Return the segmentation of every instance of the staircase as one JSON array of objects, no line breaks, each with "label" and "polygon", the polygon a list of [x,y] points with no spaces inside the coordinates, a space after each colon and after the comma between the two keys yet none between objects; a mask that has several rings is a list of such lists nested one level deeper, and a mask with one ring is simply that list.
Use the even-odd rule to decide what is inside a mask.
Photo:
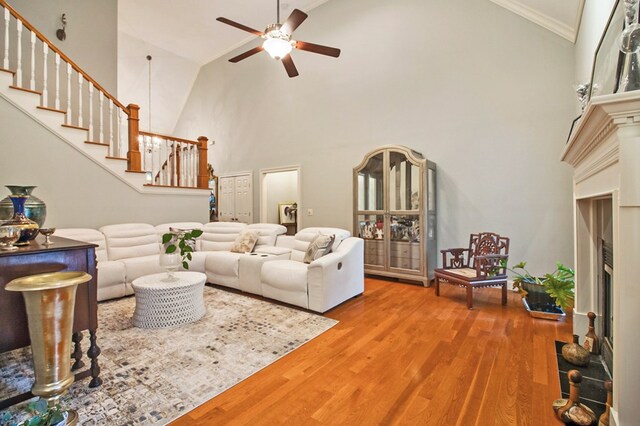
[{"label": "staircase", "polygon": [[124,106],[15,11],[5,0],[0,0],[0,96],[19,109],[91,160],[140,193],[161,193],[174,194],[186,190],[208,190],[207,151],[208,139],[203,136],[194,141],[139,130],[139,107],[134,104]]}]

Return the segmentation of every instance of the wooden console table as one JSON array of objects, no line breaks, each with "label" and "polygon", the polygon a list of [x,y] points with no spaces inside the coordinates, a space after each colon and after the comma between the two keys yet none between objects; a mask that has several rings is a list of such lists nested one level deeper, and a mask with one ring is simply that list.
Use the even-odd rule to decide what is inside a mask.
[{"label": "wooden console table", "polygon": [[[92,280],[78,287],[76,297],[73,332],[74,352],[70,355],[75,361],[72,367],[74,371],[80,370],[75,375],[76,382],[91,375],[90,387],[97,387],[102,383],[98,361],[100,350],[96,342],[97,318],[97,276],[95,250],[96,245],[54,236],[50,240],[54,243],[45,247],[43,237],[39,236],[28,245],[13,251],[0,251],[0,324],[0,353],[30,345],[27,319],[23,297],[21,293],[5,291],[4,287],[10,281],[19,277],[41,273],[65,271],[84,271],[92,275]],[[83,330],[89,330],[90,344],[87,354],[90,359],[90,368],[83,370],[82,352],[81,343]],[[0,410],[32,397],[31,392],[0,400]]]}]

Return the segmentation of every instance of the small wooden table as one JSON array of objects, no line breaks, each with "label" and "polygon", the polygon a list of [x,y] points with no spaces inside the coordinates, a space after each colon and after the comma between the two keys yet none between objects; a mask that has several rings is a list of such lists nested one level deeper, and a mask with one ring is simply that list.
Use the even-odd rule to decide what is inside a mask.
[{"label": "small wooden table", "polygon": [[161,328],[172,327],[193,322],[203,317],[206,312],[203,296],[206,275],[198,272],[175,272],[175,281],[169,281],[167,273],[152,274],[135,279],[132,283],[135,295],[136,305],[132,320],[133,326],[141,328]]},{"label": "small wooden table", "polygon": [[[27,317],[23,297],[20,293],[6,291],[4,287],[10,281],[16,278],[42,273],[66,271],[83,271],[92,275],[92,280],[77,289],[74,316],[73,335],[74,351],[71,355],[75,361],[71,369],[77,371],[84,367],[81,343],[83,330],[89,330],[90,344],[87,352],[91,365],[89,369],[80,371],[75,374],[76,382],[91,375],[90,387],[97,387],[102,383],[98,361],[100,350],[97,344],[96,331],[98,326],[97,315],[97,275],[95,251],[97,245],[54,236],[50,237],[53,244],[44,246],[44,237],[38,235],[36,239],[14,251],[0,251],[0,325],[0,353],[9,351],[30,345]],[[0,401],[0,410],[33,396],[28,392]]]}]

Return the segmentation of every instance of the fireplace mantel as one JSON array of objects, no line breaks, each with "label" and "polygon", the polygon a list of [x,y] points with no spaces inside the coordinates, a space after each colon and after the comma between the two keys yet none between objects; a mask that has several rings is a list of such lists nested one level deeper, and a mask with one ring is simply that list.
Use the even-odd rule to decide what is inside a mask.
[{"label": "fireplace mantel", "polygon": [[573,181],[574,213],[574,243],[576,278],[576,300],[574,312],[574,333],[584,337],[587,327],[586,313],[592,311],[598,314],[599,332],[602,333],[602,297],[598,290],[601,272],[601,261],[599,257],[597,231],[597,201],[604,197],[611,199],[614,261],[613,280],[613,364],[614,398],[612,412],[612,423],[619,426],[640,424],[640,405],[638,401],[640,394],[640,91],[593,97],[562,154],[562,160],[574,167]]}]

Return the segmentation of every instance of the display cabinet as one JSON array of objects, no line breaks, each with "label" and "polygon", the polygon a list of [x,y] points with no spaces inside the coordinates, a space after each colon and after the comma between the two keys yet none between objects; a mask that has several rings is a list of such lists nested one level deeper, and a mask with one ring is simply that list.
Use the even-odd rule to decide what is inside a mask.
[{"label": "display cabinet", "polygon": [[364,263],[365,273],[413,281],[418,281],[427,286],[433,278],[436,261],[436,164],[426,159],[419,153],[403,146],[384,146],[373,151],[366,155],[361,164],[354,168],[354,234],[364,239]]}]

